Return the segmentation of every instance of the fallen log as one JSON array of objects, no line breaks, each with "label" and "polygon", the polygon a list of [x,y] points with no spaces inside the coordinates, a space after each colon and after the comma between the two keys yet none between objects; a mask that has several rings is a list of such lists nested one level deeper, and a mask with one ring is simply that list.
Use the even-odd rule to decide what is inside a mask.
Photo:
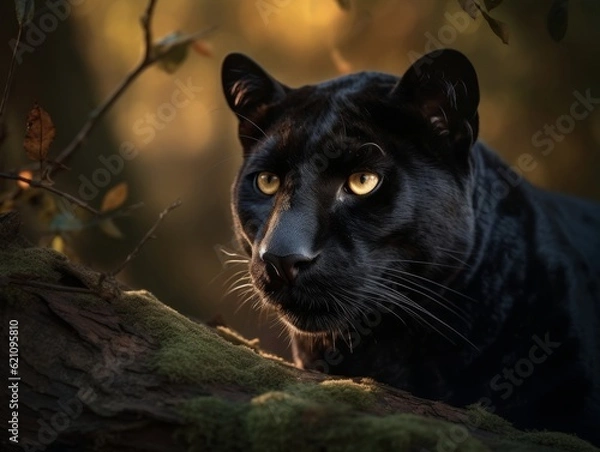
[{"label": "fallen log", "polygon": [[193,322],[162,303],[146,291],[130,291],[114,279],[67,260],[63,255],[49,249],[32,247],[19,234],[19,218],[15,213],[0,215],[0,318],[3,344],[0,353],[9,388],[7,400],[2,402],[2,425],[7,426],[0,440],[2,450],[51,451],[288,451],[508,451],[595,451],[594,447],[574,437],[560,433],[517,431],[507,422],[477,407],[460,409],[438,402],[428,401],[366,379],[344,379],[296,369],[288,363],[261,352],[257,345],[224,328],[213,328]]}]

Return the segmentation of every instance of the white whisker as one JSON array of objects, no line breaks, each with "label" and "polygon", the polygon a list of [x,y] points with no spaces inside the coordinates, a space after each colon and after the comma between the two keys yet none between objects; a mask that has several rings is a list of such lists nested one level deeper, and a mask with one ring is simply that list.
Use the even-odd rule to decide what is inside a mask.
[{"label": "white whisker", "polygon": [[476,303],[479,301],[464,294],[445,285],[428,278],[409,272],[400,270],[395,268],[391,268],[384,266],[373,265],[374,268],[377,268],[394,273],[400,274],[419,279],[425,281],[443,289],[453,293],[461,297]]},{"label": "white whisker", "polygon": [[247,287],[253,287],[253,284],[251,283],[246,283],[248,284],[243,284],[239,286],[237,286],[227,291],[225,295],[228,295],[240,290]]},{"label": "white whisker", "polygon": [[249,260],[245,259],[232,259],[224,261],[224,265],[237,264],[248,264],[249,262]]},{"label": "white whisker", "polygon": [[[465,316],[465,311],[456,306],[448,300],[442,297],[431,289],[419,286],[416,283],[402,279],[402,281],[414,284],[421,289],[427,290],[440,298],[442,301],[439,300],[432,295],[415,288],[408,286],[397,281],[381,277],[372,276],[371,278],[384,282],[388,282],[405,289],[420,295],[432,301],[455,315],[464,322],[468,322]],[[403,277],[395,275],[399,278]],[[441,301],[447,302],[445,304]]]},{"label": "white whisker", "polygon": [[[446,322],[417,303],[412,300],[406,295],[378,281],[367,278],[363,278],[367,283],[364,287],[368,288],[375,284],[375,289],[379,288],[379,294],[391,296],[392,298],[385,301],[389,303],[405,309],[415,309],[423,314],[428,316],[455,334],[470,345],[477,349],[478,348],[462,334]],[[442,332],[434,328],[434,330],[449,340]],[[433,328],[433,326],[426,322],[429,326]]]},{"label": "white whisker", "polygon": [[411,264],[428,265],[436,267],[441,267],[459,269],[463,269],[463,266],[459,266],[447,264],[433,262],[417,260],[399,259],[395,259],[386,261],[391,264],[395,263],[400,264],[404,263]]}]

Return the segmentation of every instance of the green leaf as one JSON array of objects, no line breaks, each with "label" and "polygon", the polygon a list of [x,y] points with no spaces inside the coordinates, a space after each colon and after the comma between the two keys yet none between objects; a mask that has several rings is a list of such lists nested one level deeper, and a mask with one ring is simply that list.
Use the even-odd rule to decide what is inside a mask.
[{"label": "green leaf", "polygon": [[120,229],[118,228],[113,219],[109,218],[100,222],[99,225],[100,230],[109,237],[117,239],[122,239],[124,236]]},{"label": "green leaf", "polygon": [[564,38],[568,27],[568,0],[554,0],[550,8],[547,18],[547,28],[550,35],[554,41],[559,42]]},{"label": "green leaf", "polygon": [[490,11],[497,7],[501,4],[503,0],[484,0],[484,4],[487,10]]},{"label": "green leaf", "polygon": [[187,57],[190,45],[193,41],[186,39],[182,39],[185,37],[179,32],[173,32],[165,37],[155,45],[153,49],[154,55],[161,55],[157,62],[158,66],[166,72],[170,74],[175,72],[185,61]]},{"label": "green leaf", "polygon": [[34,0],[15,0],[15,7],[17,19],[20,26],[22,27],[30,23],[33,18],[34,14]]},{"label": "green leaf", "polygon": [[489,25],[492,31],[501,39],[504,44],[509,44],[509,29],[508,25],[500,21],[495,19],[490,16],[486,12],[482,10],[482,15]]},{"label": "green leaf", "polygon": [[472,19],[476,19],[480,9],[479,5],[473,0],[458,0],[458,2],[462,9],[468,13],[471,17]]},{"label": "green leaf", "polygon": [[82,230],[84,226],[81,220],[73,215],[69,213],[56,213],[52,219],[49,227],[50,231],[58,233],[65,232],[71,232],[78,231]]}]

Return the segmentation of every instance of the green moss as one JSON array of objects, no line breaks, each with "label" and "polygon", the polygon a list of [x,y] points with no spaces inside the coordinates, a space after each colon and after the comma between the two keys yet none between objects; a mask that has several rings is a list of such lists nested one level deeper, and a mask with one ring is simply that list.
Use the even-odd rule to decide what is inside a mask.
[{"label": "green moss", "polygon": [[146,331],[151,331],[160,342],[160,348],[157,352],[154,361],[158,371],[176,381],[195,383],[218,383],[238,385],[259,390],[277,389],[291,379],[291,371],[271,360],[265,359],[246,346],[236,346],[228,342],[205,326],[193,322],[160,302],[146,291],[124,292],[121,300],[114,307],[125,318],[127,323]]},{"label": "green moss", "polygon": [[242,404],[232,403],[213,396],[194,399],[186,403],[182,410],[184,417],[191,422],[189,427],[178,432],[190,445],[190,451],[227,451],[248,450],[249,443],[246,435],[239,434],[244,430],[243,422],[248,408]]},{"label": "green moss", "polygon": [[[408,414],[398,414],[381,417],[354,411],[347,405],[341,404],[320,403],[315,400],[281,392],[265,394],[251,401],[252,407],[247,416],[246,425],[253,451],[274,452],[284,450],[321,450],[329,452],[412,450],[418,451],[426,449],[435,450],[439,442],[450,441],[456,430],[462,428],[452,424]],[[451,443],[454,451],[482,451],[487,450],[479,441],[461,432],[461,441]]]},{"label": "green moss", "polygon": [[[466,427],[410,414],[394,414],[379,416],[367,413],[377,397],[376,386],[367,381],[329,380],[318,383],[296,383],[291,370],[273,360],[266,359],[253,349],[255,344],[227,331],[221,333],[239,345],[233,345],[205,326],[195,323],[163,304],[146,291],[117,293],[110,303],[127,324],[151,334],[158,340],[160,347],[152,358],[158,372],[178,381],[203,384],[212,383],[238,385],[256,391],[245,400],[227,401],[217,397],[199,397],[184,403],[181,410],[188,424],[181,432],[193,450],[240,451],[320,450],[330,452],[340,451],[445,450],[474,452],[489,450],[468,431],[476,428],[491,431],[500,435],[497,439],[478,434],[496,451],[531,451],[543,446],[566,451],[599,451],[586,442],[567,434],[547,432],[520,432],[509,423],[477,406],[469,407],[470,421]],[[0,250],[0,282],[7,281],[1,277],[32,279],[57,284],[62,276],[71,271],[89,281],[96,281],[97,274],[88,270],[70,270],[64,255],[48,249],[20,248],[15,244]],[[1,287],[3,296],[15,302],[23,301],[28,295],[16,286]],[[93,295],[78,294],[77,303],[106,303]]]},{"label": "green moss", "polygon": [[393,451],[397,450],[408,451],[436,450],[440,447],[459,452],[476,452],[488,450],[482,443],[470,436],[464,428],[449,423],[407,414],[398,414],[381,417],[354,411],[349,404],[333,403],[320,395],[315,398],[313,392],[293,392],[299,388],[294,386],[290,392],[286,390],[265,393],[247,402],[230,403],[211,397],[200,398],[189,402],[183,411],[191,425],[184,431],[192,451],[212,450],[221,452],[239,450],[262,452],[276,452],[288,450],[301,451],[317,450],[331,452]]},{"label": "green moss", "polygon": [[[249,348],[252,343],[236,346],[226,341],[205,326],[193,322],[164,305],[147,292],[124,292],[120,298],[117,290],[117,299],[113,299],[112,305],[117,312],[123,315],[127,322],[153,334],[160,343],[160,347],[153,359],[159,372],[175,380],[193,383],[204,383],[219,382],[263,390],[277,389],[290,378],[290,371],[273,360],[265,359]],[[0,250],[0,276],[6,276],[57,284],[63,275],[69,274],[66,257],[58,252],[44,248],[10,248]],[[23,299],[23,292],[15,284],[2,288],[3,294],[10,304]],[[105,303],[93,295],[78,294],[77,299],[89,303]],[[98,275],[85,269],[81,276],[95,282]]]},{"label": "green moss", "polygon": [[375,394],[377,390],[375,385],[367,383],[357,383],[351,380],[326,380],[318,384],[314,383],[310,384],[304,383],[287,387],[285,392],[320,403],[339,404],[347,405],[351,408],[361,410],[367,410],[372,407],[376,400]]},{"label": "green moss", "polygon": [[511,439],[517,441],[546,446],[565,451],[582,452],[599,452],[600,450],[589,443],[573,435],[566,434],[566,433],[542,431],[526,432],[520,432],[518,431],[508,437]]},{"label": "green moss", "polygon": [[481,406],[476,404],[468,407],[468,414],[471,421],[470,426],[503,435],[504,440],[497,444],[499,450],[514,451],[521,450],[526,451],[531,450],[532,444],[551,447],[557,450],[567,451],[596,452],[600,452],[600,450],[587,442],[573,435],[557,432],[537,431],[523,432],[512,426],[512,424],[500,417],[486,410]]},{"label": "green moss", "polygon": [[17,282],[22,279],[24,282],[35,281],[56,283],[61,277],[60,269],[63,268],[66,262],[66,257],[59,253],[50,249],[38,248],[21,248],[16,245],[8,245],[0,251],[0,287],[4,299],[10,305],[23,302],[25,299],[29,299],[30,295],[25,294]]},{"label": "green moss", "polygon": [[519,431],[513,427],[511,423],[487,410],[479,404],[474,404],[467,407],[467,413],[469,421],[469,427],[473,428],[477,428],[500,434],[510,434]]},{"label": "green moss", "polygon": [[[303,443],[315,428],[326,419],[328,413],[324,407],[313,401],[284,392],[270,392],[257,397],[250,402],[250,406],[244,421],[245,430],[252,450],[261,450],[265,452],[288,450],[293,444],[296,450],[303,450]],[[338,408],[335,414],[339,415],[340,409]]]},{"label": "green moss", "polygon": [[249,339],[245,338],[235,331],[227,327],[223,326],[216,326],[215,330],[222,338],[235,345],[243,345],[256,351],[260,351],[260,344],[259,339]]},{"label": "green moss", "polygon": [[379,451],[402,450],[408,451],[437,450],[440,446],[446,450],[471,452],[488,450],[481,442],[471,436],[465,428],[450,423],[408,414],[396,414],[380,417],[361,411],[373,405],[376,395],[376,387],[369,382],[356,382],[349,380],[331,380],[318,383],[291,384],[278,391],[271,391],[255,397],[248,401],[229,402],[213,397],[201,397],[186,403],[182,411],[190,425],[182,431],[192,450],[277,452],[288,450],[303,451],[320,450],[329,452],[356,451]]},{"label": "green moss", "polygon": [[66,257],[59,253],[50,249],[42,248],[24,248],[16,251],[12,248],[8,248],[0,251],[0,274],[9,276],[12,278],[17,278],[32,279],[46,281],[57,281],[61,275],[58,269],[63,267],[66,261]]}]

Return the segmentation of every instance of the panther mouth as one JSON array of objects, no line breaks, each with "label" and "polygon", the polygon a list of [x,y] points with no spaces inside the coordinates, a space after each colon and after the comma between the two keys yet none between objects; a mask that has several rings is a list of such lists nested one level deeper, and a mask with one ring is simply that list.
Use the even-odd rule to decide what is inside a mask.
[{"label": "panther mouth", "polygon": [[312,313],[308,314],[304,312],[300,313],[298,311],[280,308],[278,310],[280,320],[289,328],[297,333],[318,334],[327,334],[342,331],[347,329],[348,322],[341,318],[330,313]]},{"label": "panther mouth", "polygon": [[341,272],[339,268],[323,265],[326,261],[322,259],[315,264],[314,259],[309,267],[301,267],[299,273],[292,278],[281,276],[283,264],[271,265],[268,259],[263,260],[255,256],[250,271],[252,283],[264,306],[274,311],[282,323],[297,333],[323,334],[344,331],[361,315],[360,306],[367,305],[358,294],[361,290]]},{"label": "panther mouth", "polygon": [[299,333],[322,334],[337,332],[347,329],[354,320],[354,316],[350,307],[344,307],[331,301],[336,298],[324,292],[308,294],[294,288],[286,288],[277,292],[261,293],[261,299],[264,305],[275,310],[280,320],[289,328]]}]

